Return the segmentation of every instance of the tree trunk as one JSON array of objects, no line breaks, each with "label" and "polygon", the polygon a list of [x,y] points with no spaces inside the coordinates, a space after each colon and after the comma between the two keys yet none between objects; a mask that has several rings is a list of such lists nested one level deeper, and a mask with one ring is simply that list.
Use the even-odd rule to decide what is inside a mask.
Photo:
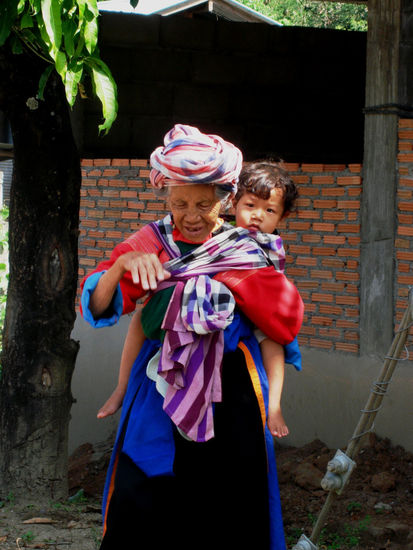
[{"label": "tree trunk", "polygon": [[2,377],[0,383],[0,494],[4,497],[11,493],[16,498],[39,501],[67,497],[67,449],[69,417],[72,400],[70,384],[79,345],[70,338],[75,318],[74,304],[77,280],[77,245],[80,189],[80,164],[71,129],[67,104],[62,84],[56,75],[51,77],[46,88],[44,101],[36,100],[39,78],[45,67],[43,62],[28,54],[11,55],[5,45],[0,51],[0,106],[10,121],[14,144],[14,170],[11,190],[9,228],[10,273],[2,358]]}]

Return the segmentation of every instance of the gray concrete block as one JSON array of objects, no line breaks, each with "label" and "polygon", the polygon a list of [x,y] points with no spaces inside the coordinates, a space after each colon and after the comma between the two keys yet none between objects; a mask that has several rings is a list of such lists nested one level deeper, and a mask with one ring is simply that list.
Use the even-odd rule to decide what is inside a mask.
[{"label": "gray concrete block", "polygon": [[170,16],[161,18],[160,27],[160,41],[161,45],[167,45],[173,48],[178,48],[186,50],[212,50],[214,45],[215,29],[215,23],[213,20],[195,19],[190,19],[179,16]]}]

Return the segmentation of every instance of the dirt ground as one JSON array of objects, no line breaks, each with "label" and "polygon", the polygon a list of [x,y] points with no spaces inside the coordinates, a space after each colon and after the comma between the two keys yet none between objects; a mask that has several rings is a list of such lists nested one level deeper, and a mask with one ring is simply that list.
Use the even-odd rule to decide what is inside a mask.
[{"label": "dirt ground", "polygon": [[[337,498],[326,519],[326,524],[319,541],[319,548],[325,550],[336,549],[373,550],[413,550],[413,454],[391,445],[388,440],[380,440],[372,435],[360,452],[356,460],[357,466],[342,494]],[[55,502],[44,508],[15,503],[12,494],[0,501],[0,550],[13,550],[27,548],[39,548],[61,550],[95,550],[99,548],[100,530],[100,498],[108,456],[107,451],[99,456],[90,444],[85,444],[77,450],[71,458],[69,476],[72,499],[63,503]],[[336,453],[318,440],[303,447],[293,448],[277,446],[279,478],[287,543],[289,549],[296,543],[303,532],[309,537],[314,523],[321,509],[327,494],[320,487],[320,481],[326,470],[327,463]]]}]

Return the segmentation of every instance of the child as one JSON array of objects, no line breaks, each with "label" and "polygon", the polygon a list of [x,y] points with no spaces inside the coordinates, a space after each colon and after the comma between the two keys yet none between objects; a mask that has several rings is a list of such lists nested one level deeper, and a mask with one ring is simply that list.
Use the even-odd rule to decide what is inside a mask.
[{"label": "child", "polygon": [[[274,233],[278,225],[292,210],[298,194],[296,186],[287,173],[279,164],[268,161],[259,161],[252,163],[246,164],[241,172],[239,180],[238,191],[234,199],[235,221],[236,225],[252,231],[259,231],[263,233]],[[282,414],[280,402],[284,377],[284,350],[281,345],[271,340],[260,331],[256,331],[256,335],[259,342],[264,366],[267,373],[269,384],[269,397],[268,426],[273,436],[282,437],[288,435],[289,431]],[[145,339],[140,320],[141,312],[141,306],[133,316],[127,334],[122,354],[118,381],[118,385],[110,397],[99,411],[97,417],[102,418],[114,414],[121,406],[125,393],[130,372],[134,361]]]}]

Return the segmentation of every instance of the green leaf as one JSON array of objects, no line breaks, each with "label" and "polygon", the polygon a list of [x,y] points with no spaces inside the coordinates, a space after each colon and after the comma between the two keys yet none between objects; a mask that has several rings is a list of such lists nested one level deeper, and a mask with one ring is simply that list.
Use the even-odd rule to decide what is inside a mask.
[{"label": "green leaf", "polygon": [[34,24],[33,18],[29,13],[25,13],[22,17],[20,23],[20,29],[31,28],[35,25]]},{"label": "green leaf", "polygon": [[99,125],[99,131],[107,134],[117,116],[117,110],[118,106],[117,101],[117,87],[109,68],[103,61],[95,57],[89,57],[84,60],[91,72],[92,81],[96,95],[101,100],[104,120],[103,124]]},{"label": "green leaf", "polygon": [[66,73],[65,86],[66,95],[69,105],[72,107],[76,99],[78,91],[78,86],[82,76],[83,71],[82,64],[77,64],[74,69],[68,69]]},{"label": "green leaf", "polygon": [[50,75],[54,68],[52,65],[49,65],[42,74],[39,81],[39,87],[38,94],[37,94],[39,99],[42,100],[44,99],[44,90],[48,79]]},{"label": "green leaf", "polygon": [[20,0],[18,3],[17,8],[17,12],[19,16],[24,10],[26,2],[26,0]]},{"label": "green leaf", "polygon": [[17,6],[15,0],[2,0],[0,4],[0,46],[3,45],[10,34],[12,26],[16,20],[17,14]]},{"label": "green leaf", "polygon": [[139,0],[130,0],[130,5],[134,8],[136,8],[137,4],[138,6]]},{"label": "green leaf", "polygon": [[96,19],[92,19],[90,22],[88,21],[85,22],[84,31],[85,44],[88,51],[91,55],[93,53],[96,47],[97,41],[98,32],[98,28]]},{"label": "green leaf", "polygon": [[13,54],[21,54],[23,51],[23,46],[21,41],[16,35],[12,35],[11,40],[11,49]]},{"label": "green leaf", "polygon": [[62,23],[62,29],[64,41],[66,52],[69,58],[71,58],[75,52],[74,37],[76,30],[76,25],[73,21],[69,19],[65,19]]},{"label": "green leaf", "polygon": [[53,58],[56,58],[57,52],[60,48],[62,39],[62,28],[60,8],[60,0],[41,0],[41,7],[45,28],[50,40],[51,46],[50,52]]},{"label": "green leaf", "polygon": [[62,78],[63,82],[65,82],[65,78],[67,67],[67,59],[65,53],[61,51],[57,51],[59,52],[56,52],[55,65],[56,70],[60,75]]}]

